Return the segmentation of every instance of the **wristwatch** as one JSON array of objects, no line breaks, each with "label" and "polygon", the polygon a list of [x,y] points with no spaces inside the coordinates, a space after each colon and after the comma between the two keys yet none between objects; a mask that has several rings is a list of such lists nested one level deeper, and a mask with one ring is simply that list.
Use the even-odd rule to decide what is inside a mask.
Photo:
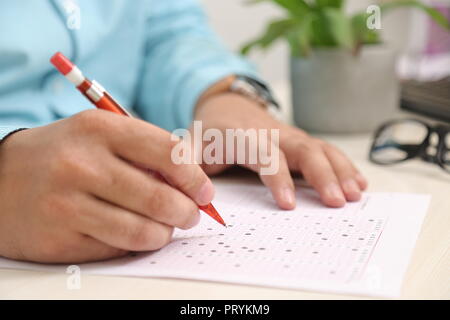
[{"label": "wristwatch", "polygon": [[277,109],[280,108],[279,104],[275,99],[270,89],[263,83],[253,78],[246,76],[241,75],[237,75],[231,84],[229,90],[236,93],[241,94],[247,97],[268,108],[273,107]]}]

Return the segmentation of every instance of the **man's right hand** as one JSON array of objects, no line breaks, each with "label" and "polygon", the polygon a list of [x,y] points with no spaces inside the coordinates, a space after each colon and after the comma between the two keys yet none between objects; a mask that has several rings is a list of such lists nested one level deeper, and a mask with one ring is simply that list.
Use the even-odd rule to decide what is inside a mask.
[{"label": "man's right hand", "polygon": [[[143,121],[117,115],[101,110],[89,110],[49,125],[17,132],[6,139],[0,146],[0,256],[26,261],[67,263],[100,260],[123,255],[130,251],[143,251],[160,249],[170,241],[174,227],[185,229],[195,226],[200,218],[197,205],[205,205],[212,200],[214,192],[212,183],[198,165],[175,165],[170,158],[173,144],[170,133]],[[162,175],[167,183],[138,167],[147,168]]]}]

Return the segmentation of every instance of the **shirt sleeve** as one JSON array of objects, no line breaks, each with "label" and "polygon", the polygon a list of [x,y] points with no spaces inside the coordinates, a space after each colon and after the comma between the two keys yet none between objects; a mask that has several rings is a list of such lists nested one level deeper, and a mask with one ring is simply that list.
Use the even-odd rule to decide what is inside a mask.
[{"label": "shirt sleeve", "polygon": [[19,84],[18,86],[9,92],[3,92],[0,95],[0,141],[8,135],[20,129],[31,128],[48,124],[55,120],[55,116],[43,93],[35,88],[21,88]]},{"label": "shirt sleeve", "polygon": [[199,97],[210,86],[221,79],[231,74],[245,75],[254,78],[258,78],[254,67],[241,57],[232,53],[226,49],[209,26],[203,10],[197,0],[180,0],[176,1],[157,1],[152,9],[146,27],[145,61],[142,76],[142,80],[135,109],[143,118],[155,124],[168,130],[189,126],[193,116],[193,110]]}]

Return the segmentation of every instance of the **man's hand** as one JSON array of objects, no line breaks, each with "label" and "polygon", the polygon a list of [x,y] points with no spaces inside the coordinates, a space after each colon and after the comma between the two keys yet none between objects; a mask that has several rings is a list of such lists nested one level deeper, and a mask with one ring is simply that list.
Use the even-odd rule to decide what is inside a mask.
[{"label": "man's hand", "polygon": [[[274,175],[260,175],[262,181],[271,191],[279,207],[286,209],[293,209],[295,205],[294,184],[289,171],[300,172],[306,181],[316,189],[325,205],[332,207],[341,207],[348,201],[356,201],[360,199],[362,190],[366,189],[367,181],[359,172],[352,163],[340,150],[324,141],[312,137],[300,129],[280,123],[271,117],[263,107],[243,96],[232,93],[214,94],[201,100],[197,107],[195,118],[202,121],[203,129],[216,128],[225,133],[226,129],[280,129],[279,151],[280,156],[278,173]],[[203,169],[209,174],[215,174],[225,169],[229,165],[208,165],[202,164]],[[262,165],[257,163],[256,165],[244,165],[250,169],[259,173]]]},{"label": "man's hand", "polygon": [[[205,205],[212,200],[214,191],[210,180],[198,165],[174,165],[170,157],[175,142],[171,141],[169,133],[148,123],[98,110],[90,110],[49,125],[15,133],[0,145],[0,255],[15,259],[42,262],[80,262],[103,259],[123,255],[130,251],[157,250],[170,241],[174,226],[185,229],[196,225],[200,218],[197,205]],[[137,167],[150,169],[161,174],[167,182]]]}]

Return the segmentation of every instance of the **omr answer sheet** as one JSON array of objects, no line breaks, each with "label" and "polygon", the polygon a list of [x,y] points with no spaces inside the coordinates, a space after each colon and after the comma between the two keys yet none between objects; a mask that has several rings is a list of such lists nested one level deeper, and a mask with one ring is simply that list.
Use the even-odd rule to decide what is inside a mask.
[{"label": "omr answer sheet", "polygon": [[[297,192],[297,208],[292,211],[279,210],[275,205],[270,192],[263,186],[218,183],[216,187],[216,197],[213,203],[229,226],[225,228],[204,214],[199,225],[188,231],[176,230],[173,241],[163,249],[153,252],[131,254],[127,257],[104,262],[81,264],[81,273],[191,279],[263,286],[388,297],[400,296],[402,282],[431,197],[426,195],[393,193],[365,193],[359,202],[349,203],[338,209],[324,207],[313,190],[302,190]],[[64,273],[67,266],[44,265],[18,262],[0,258],[0,268],[10,268],[59,271]]]}]

